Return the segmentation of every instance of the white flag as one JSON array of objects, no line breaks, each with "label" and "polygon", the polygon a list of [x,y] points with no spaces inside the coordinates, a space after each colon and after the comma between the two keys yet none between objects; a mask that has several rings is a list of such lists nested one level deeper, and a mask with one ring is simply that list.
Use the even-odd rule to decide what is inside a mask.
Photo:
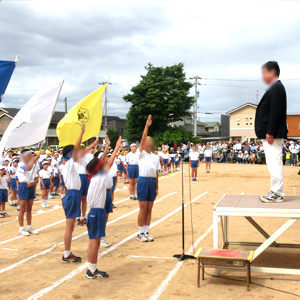
[{"label": "white flag", "polygon": [[13,119],[7,128],[0,143],[0,153],[2,153],[3,149],[8,147],[10,148],[33,145],[44,140],[56,105],[57,100],[59,96],[62,85],[61,83],[54,86],[42,89],[31,98],[21,109]]}]

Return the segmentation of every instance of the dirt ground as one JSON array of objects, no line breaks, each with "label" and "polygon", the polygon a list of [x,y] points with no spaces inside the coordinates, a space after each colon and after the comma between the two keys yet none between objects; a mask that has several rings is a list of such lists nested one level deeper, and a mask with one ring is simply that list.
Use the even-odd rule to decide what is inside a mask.
[{"label": "dirt ground", "polygon": [[[246,284],[242,282],[211,277],[206,274],[206,280],[201,283],[201,288],[197,288],[196,281],[197,268],[195,260],[191,260],[180,263],[171,257],[181,252],[181,172],[161,178],[159,182],[159,194],[153,212],[151,233],[156,240],[152,243],[141,243],[136,240],[137,226],[138,201],[128,200],[128,191],[120,181],[115,196],[116,210],[110,215],[106,233],[107,240],[113,244],[110,248],[100,248],[98,264],[98,268],[107,272],[111,276],[106,280],[88,280],[85,276],[87,259],[86,254],[88,239],[85,226],[76,226],[73,234],[72,251],[83,259],[81,264],[62,264],[61,259],[63,252],[63,238],[65,226],[64,215],[59,196],[49,201],[50,209],[42,209],[41,201],[34,202],[32,227],[40,231],[38,236],[18,237],[17,208],[7,206],[7,211],[12,217],[0,219],[0,299],[89,299],[177,299],[270,299],[296,299],[296,297],[251,284],[250,292],[246,292]],[[205,174],[205,164],[201,164],[198,173],[198,182],[191,182],[191,195],[188,189],[188,165],[184,165],[185,200],[187,204],[185,211],[186,250],[190,249],[192,242],[190,195],[193,201],[192,210],[194,234],[194,241],[201,238],[196,250],[200,247],[212,247],[212,214],[214,206],[224,194],[265,194],[269,189],[269,174],[266,165],[213,164],[211,174]],[[256,263],[268,266],[300,267],[299,250],[281,249],[271,248],[260,256]],[[279,289],[300,295],[299,277],[283,275],[252,273],[252,282]],[[230,220],[230,236],[234,236],[236,240],[253,241],[263,241],[262,237],[245,219],[237,217]],[[290,195],[300,195],[298,167],[284,167],[285,179],[285,194]],[[274,218],[256,218],[268,233],[272,233],[286,220]],[[300,225],[298,221],[279,241],[300,243]],[[245,273],[222,271],[221,275],[231,278],[245,280]],[[207,273],[213,274],[213,269],[207,269]],[[61,206],[54,209],[55,204]],[[41,208],[43,213],[37,213]]]}]

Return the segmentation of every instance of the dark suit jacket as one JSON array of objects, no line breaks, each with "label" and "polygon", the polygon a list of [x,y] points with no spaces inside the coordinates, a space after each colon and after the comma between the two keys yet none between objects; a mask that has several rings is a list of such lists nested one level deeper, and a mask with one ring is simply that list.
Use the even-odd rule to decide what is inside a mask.
[{"label": "dark suit jacket", "polygon": [[287,134],[286,115],[287,105],[286,92],[284,87],[280,80],[278,80],[266,91],[261,100],[257,108],[255,120],[255,130],[256,134],[259,139],[265,139],[267,134],[272,135],[276,138],[280,138],[287,139]]}]

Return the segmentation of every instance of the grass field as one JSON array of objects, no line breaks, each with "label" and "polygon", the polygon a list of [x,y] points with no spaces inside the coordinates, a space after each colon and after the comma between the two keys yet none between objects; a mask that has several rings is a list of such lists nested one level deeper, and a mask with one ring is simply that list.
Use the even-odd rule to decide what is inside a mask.
[{"label": "grass field", "polygon": [[[107,272],[110,276],[108,280],[88,280],[85,276],[87,259],[86,255],[88,236],[85,226],[76,226],[73,234],[72,251],[82,257],[82,264],[61,264],[61,258],[64,250],[63,239],[65,224],[60,197],[48,201],[51,206],[42,213],[37,213],[40,208],[41,201],[34,202],[32,227],[40,231],[38,236],[22,237],[18,236],[17,212],[15,207],[7,207],[10,218],[0,219],[0,299],[81,299],[200,299],[288,299],[296,299],[296,297],[277,292],[252,284],[248,293],[244,282],[212,278],[207,275],[200,289],[196,287],[196,262],[192,260],[181,263],[171,257],[181,252],[181,172],[169,176],[161,177],[159,184],[159,193],[153,212],[151,233],[156,240],[152,243],[141,243],[136,240],[137,228],[138,202],[128,199],[128,190],[123,188],[123,183],[119,182],[115,196],[116,210],[110,215],[106,232],[107,240],[113,244],[111,248],[101,248],[99,253],[98,268]],[[198,173],[198,181],[191,183],[191,191],[194,238],[192,242],[190,193],[188,189],[188,165],[184,165],[184,176],[186,207],[186,250],[193,254],[192,243],[197,242],[195,248],[204,247],[212,247],[212,212],[214,206],[224,194],[265,194],[269,188],[269,174],[266,165],[213,164],[211,174],[206,174],[202,163]],[[271,266],[300,267],[299,250],[277,249],[272,248],[262,255],[256,263]],[[283,275],[272,275],[252,273],[252,281],[271,287],[295,293],[300,295],[299,277]],[[243,218],[232,218],[230,225],[230,232],[236,239],[256,241],[262,241],[262,236]],[[300,190],[298,182],[300,178],[297,174],[298,169],[294,167],[284,167],[285,179],[285,194],[290,195],[299,195]],[[300,242],[300,223],[296,223],[281,239],[289,243]],[[259,221],[269,233],[273,233],[284,220],[261,218]],[[221,276],[245,280],[245,274],[222,271]],[[213,270],[206,269],[211,275]],[[54,209],[55,204],[61,207]]]}]

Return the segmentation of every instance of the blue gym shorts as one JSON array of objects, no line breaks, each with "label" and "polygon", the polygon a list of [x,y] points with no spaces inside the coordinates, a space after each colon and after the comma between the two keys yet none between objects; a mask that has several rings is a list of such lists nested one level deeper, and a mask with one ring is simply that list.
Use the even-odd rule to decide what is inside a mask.
[{"label": "blue gym shorts", "polygon": [[15,178],[11,178],[10,182],[11,190],[17,190],[17,189],[16,179]]},{"label": "blue gym shorts", "polygon": [[123,166],[120,162],[117,166],[117,168],[119,171],[123,169]]},{"label": "blue gym shorts", "polygon": [[0,189],[0,202],[8,202],[8,193],[6,189]]},{"label": "blue gym shorts", "polygon": [[96,239],[101,237],[105,237],[105,210],[101,208],[91,208],[88,214],[86,222],[88,233],[89,239]]},{"label": "blue gym shorts", "polygon": [[81,215],[81,195],[80,190],[72,189],[68,189],[66,194],[62,201],[62,203],[65,213],[66,219],[74,218],[82,216]]},{"label": "blue gym shorts", "polygon": [[138,165],[129,165],[128,168],[128,175],[129,179],[134,179],[139,177],[139,169]]},{"label": "blue gym shorts", "polygon": [[197,168],[198,166],[198,161],[191,161],[191,167],[193,168]]},{"label": "blue gym shorts", "polygon": [[175,161],[175,166],[178,166],[179,165],[179,161]]},{"label": "blue gym shorts", "polygon": [[171,163],[174,163],[175,161],[175,157],[171,157]]},{"label": "blue gym shorts", "polygon": [[87,196],[89,185],[90,183],[88,179],[88,175],[86,174],[79,174],[81,181],[81,185],[80,192],[81,196]]},{"label": "blue gym shorts", "polygon": [[163,159],[163,164],[166,165],[168,164],[169,160],[167,159]]},{"label": "blue gym shorts", "polygon": [[205,157],[205,161],[207,162],[211,162],[211,157]]},{"label": "blue gym shorts", "polygon": [[34,186],[27,188],[27,183],[22,183],[24,182],[20,183],[19,184],[19,201],[26,200],[31,200],[35,199],[35,193]]},{"label": "blue gym shorts", "polygon": [[104,211],[106,213],[104,214],[111,213],[113,212],[112,205],[112,200],[111,193],[110,189],[107,189],[106,192],[106,198]]},{"label": "blue gym shorts", "polygon": [[153,202],[155,200],[156,192],[156,179],[157,178],[140,176],[137,181],[137,197],[139,201],[149,201]]},{"label": "blue gym shorts", "polygon": [[111,190],[114,191],[115,191],[116,183],[116,177],[113,177],[113,186]]},{"label": "blue gym shorts", "polygon": [[53,177],[53,183],[55,187],[58,187],[59,185],[59,177],[57,176],[55,177]]},{"label": "blue gym shorts", "polygon": [[126,168],[122,165],[122,171],[125,175],[127,172]]},{"label": "blue gym shorts", "polygon": [[[50,179],[43,179],[43,180],[46,190],[49,190],[50,188]],[[43,186],[41,182],[40,183],[40,188],[42,191],[43,187]]]}]

